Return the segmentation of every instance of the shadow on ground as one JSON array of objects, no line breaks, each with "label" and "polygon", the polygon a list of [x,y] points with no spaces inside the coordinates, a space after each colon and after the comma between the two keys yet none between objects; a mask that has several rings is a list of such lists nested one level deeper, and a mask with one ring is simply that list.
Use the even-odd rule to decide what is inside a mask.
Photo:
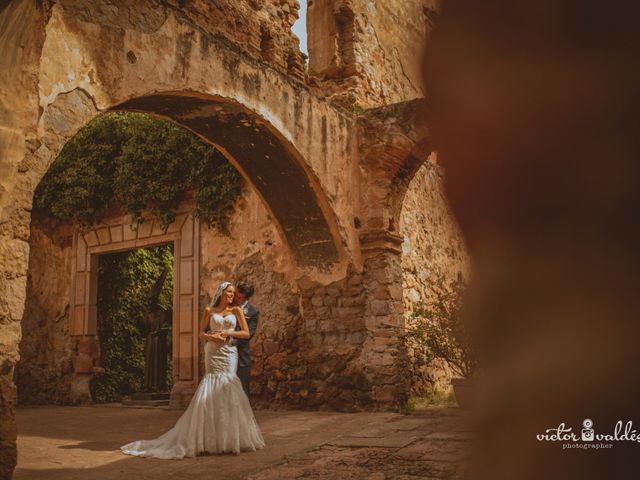
[{"label": "shadow on ground", "polygon": [[158,409],[119,408],[102,406],[76,407],[53,407],[22,407],[18,409],[19,457],[14,480],[105,480],[126,478],[194,480],[207,478],[267,480],[300,478],[315,479],[365,479],[370,480],[436,478],[457,478],[466,453],[469,437],[467,416],[457,408],[437,407],[422,410],[408,416],[392,413],[346,413],[257,410],[256,415],[268,445],[264,450],[237,455],[210,455],[180,460],[160,460],[124,456],[118,447],[133,440],[157,437],[173,426],[181,412]]}]

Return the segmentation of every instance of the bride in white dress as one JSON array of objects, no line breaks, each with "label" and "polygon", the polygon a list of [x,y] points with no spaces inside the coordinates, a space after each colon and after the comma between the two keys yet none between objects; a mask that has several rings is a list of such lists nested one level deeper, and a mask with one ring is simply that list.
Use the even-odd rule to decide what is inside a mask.
[{"label": "bride in white dress", "polygon": [[[210,306],[206,309],[200,325],[200,338],[205,340],[205,359],[206,371],[188,407],[172,429],[154,440],[139,440],[120,447],[123,452],[130,455],[168,459],[193,457],[201,453],[239,453],[243,451],[254,451],[265,446],[263,438],[254,416],[248,399],[236,374],[238,359],[237,346],[229,344],[230,338],[249,338],[249,331],[242,308],[231,306],[236,288],[229,282],[223,282],[219,287]],[[236,322],[240,323],[241,330],[235,331]]]}]

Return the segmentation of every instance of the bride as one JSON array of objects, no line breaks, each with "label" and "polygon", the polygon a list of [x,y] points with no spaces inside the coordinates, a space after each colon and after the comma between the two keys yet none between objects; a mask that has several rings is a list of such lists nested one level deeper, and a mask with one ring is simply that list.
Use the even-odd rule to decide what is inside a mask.
[{"label": "bride", "polygon": [[[228,343],[231,338],[249,338],[249,330],[242,309],[232,305],[235,289],[231,282],[223,282],[218,288],[210,305],[206,310],[200,324],[200,338],[206,340],[204,353],[205,357],[206,371],[188,407],[172,429],[156,439],[136,441],[120,447],[123,452],[130,455],[168,459],[193,457],[200,453],[219,453],[232,452],[237,454],[241,451],[254,451],[265,446],[263,438],[254,416],[248,399],[236,374],[238,359],[237,347]],[[241,330],[235,331],[236,322],[240,323]]]}]

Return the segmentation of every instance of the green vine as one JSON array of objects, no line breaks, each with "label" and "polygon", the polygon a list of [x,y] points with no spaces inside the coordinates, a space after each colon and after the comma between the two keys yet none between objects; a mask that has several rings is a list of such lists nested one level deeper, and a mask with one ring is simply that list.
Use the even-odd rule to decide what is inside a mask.
[{"label": "green vine", "polygon": [[401,337],[409,350],[413,352],[416,362],[414,368],[430,365],[436,359],[441,359],[445,361],[456,375],[466,378],[473,376],[479,366],[473,340],[462,315],[462,304],[464,291],[466,286],[464,281],[460,279],[447,283],[443,276],[439,276],[429,285],[434,297],[430,302],[417,304],[409,319],[409,326]]},{"label": "green vine", "polygon": [[[92,397],[98,403],[120,401],[123,396],[143,391],[145,356],[145,339],[140,330],[140,326],[147,304],[147,295],[165,266],[169,269],[159,300],[161,307],[168,311],[172,311],[173,279],[172,269],[173,265],[172,245],[163,245],[155,248],[140,249],[100,256],[99,261],[98,300],[98,333],[101,351],[100,362],[106,372],[93,380],[91,385]],[[171,364],[171,335],[168,335],[168,360],[167,383],[170,387],[172,383]]]},{"label": "green vine", "polygon": [[120,208],[133,216],[134,223],[143,223],[142,210],[148,210],[165,228],[174,221],[179,204],[193,191],[196,205],[193,213],[209,226],[225,230],[235,201],[240,193],[240,175],[219,151],[192,133],[172,123],[145,114],[124,112],[99,115],[84,127],[67,143],[38,186],[34,199],[34,209],[56,219],[86,226],[98,223],[113,208]]}]

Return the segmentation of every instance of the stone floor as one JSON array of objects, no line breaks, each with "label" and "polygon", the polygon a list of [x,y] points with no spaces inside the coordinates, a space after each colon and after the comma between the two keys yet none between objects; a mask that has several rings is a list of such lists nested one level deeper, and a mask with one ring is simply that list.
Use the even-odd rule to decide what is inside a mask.
[{"label": "stone floor", "polygon": [[149,409],[115,406],[91,406],[87,407],[20,407],[17,416],[19,433],[18,444],[19,459],[13,480],[46,480],[173,479],[180,480],[219,479],[275,480],[286,479],[363,479],[372,480],[395,479],[447,479],[460,477],[469,437],[467,417],[458,408],[433,407],[415,412],[408,416],[392,413],[346,413],[257,410],[256,415],[268,445],[264,450],[238,455],[216,455],[180,460],[161,460],[129,457],[119,453],[118,446],[136,439],[156,437],[171,427],[181,413],[160,407]]}]

